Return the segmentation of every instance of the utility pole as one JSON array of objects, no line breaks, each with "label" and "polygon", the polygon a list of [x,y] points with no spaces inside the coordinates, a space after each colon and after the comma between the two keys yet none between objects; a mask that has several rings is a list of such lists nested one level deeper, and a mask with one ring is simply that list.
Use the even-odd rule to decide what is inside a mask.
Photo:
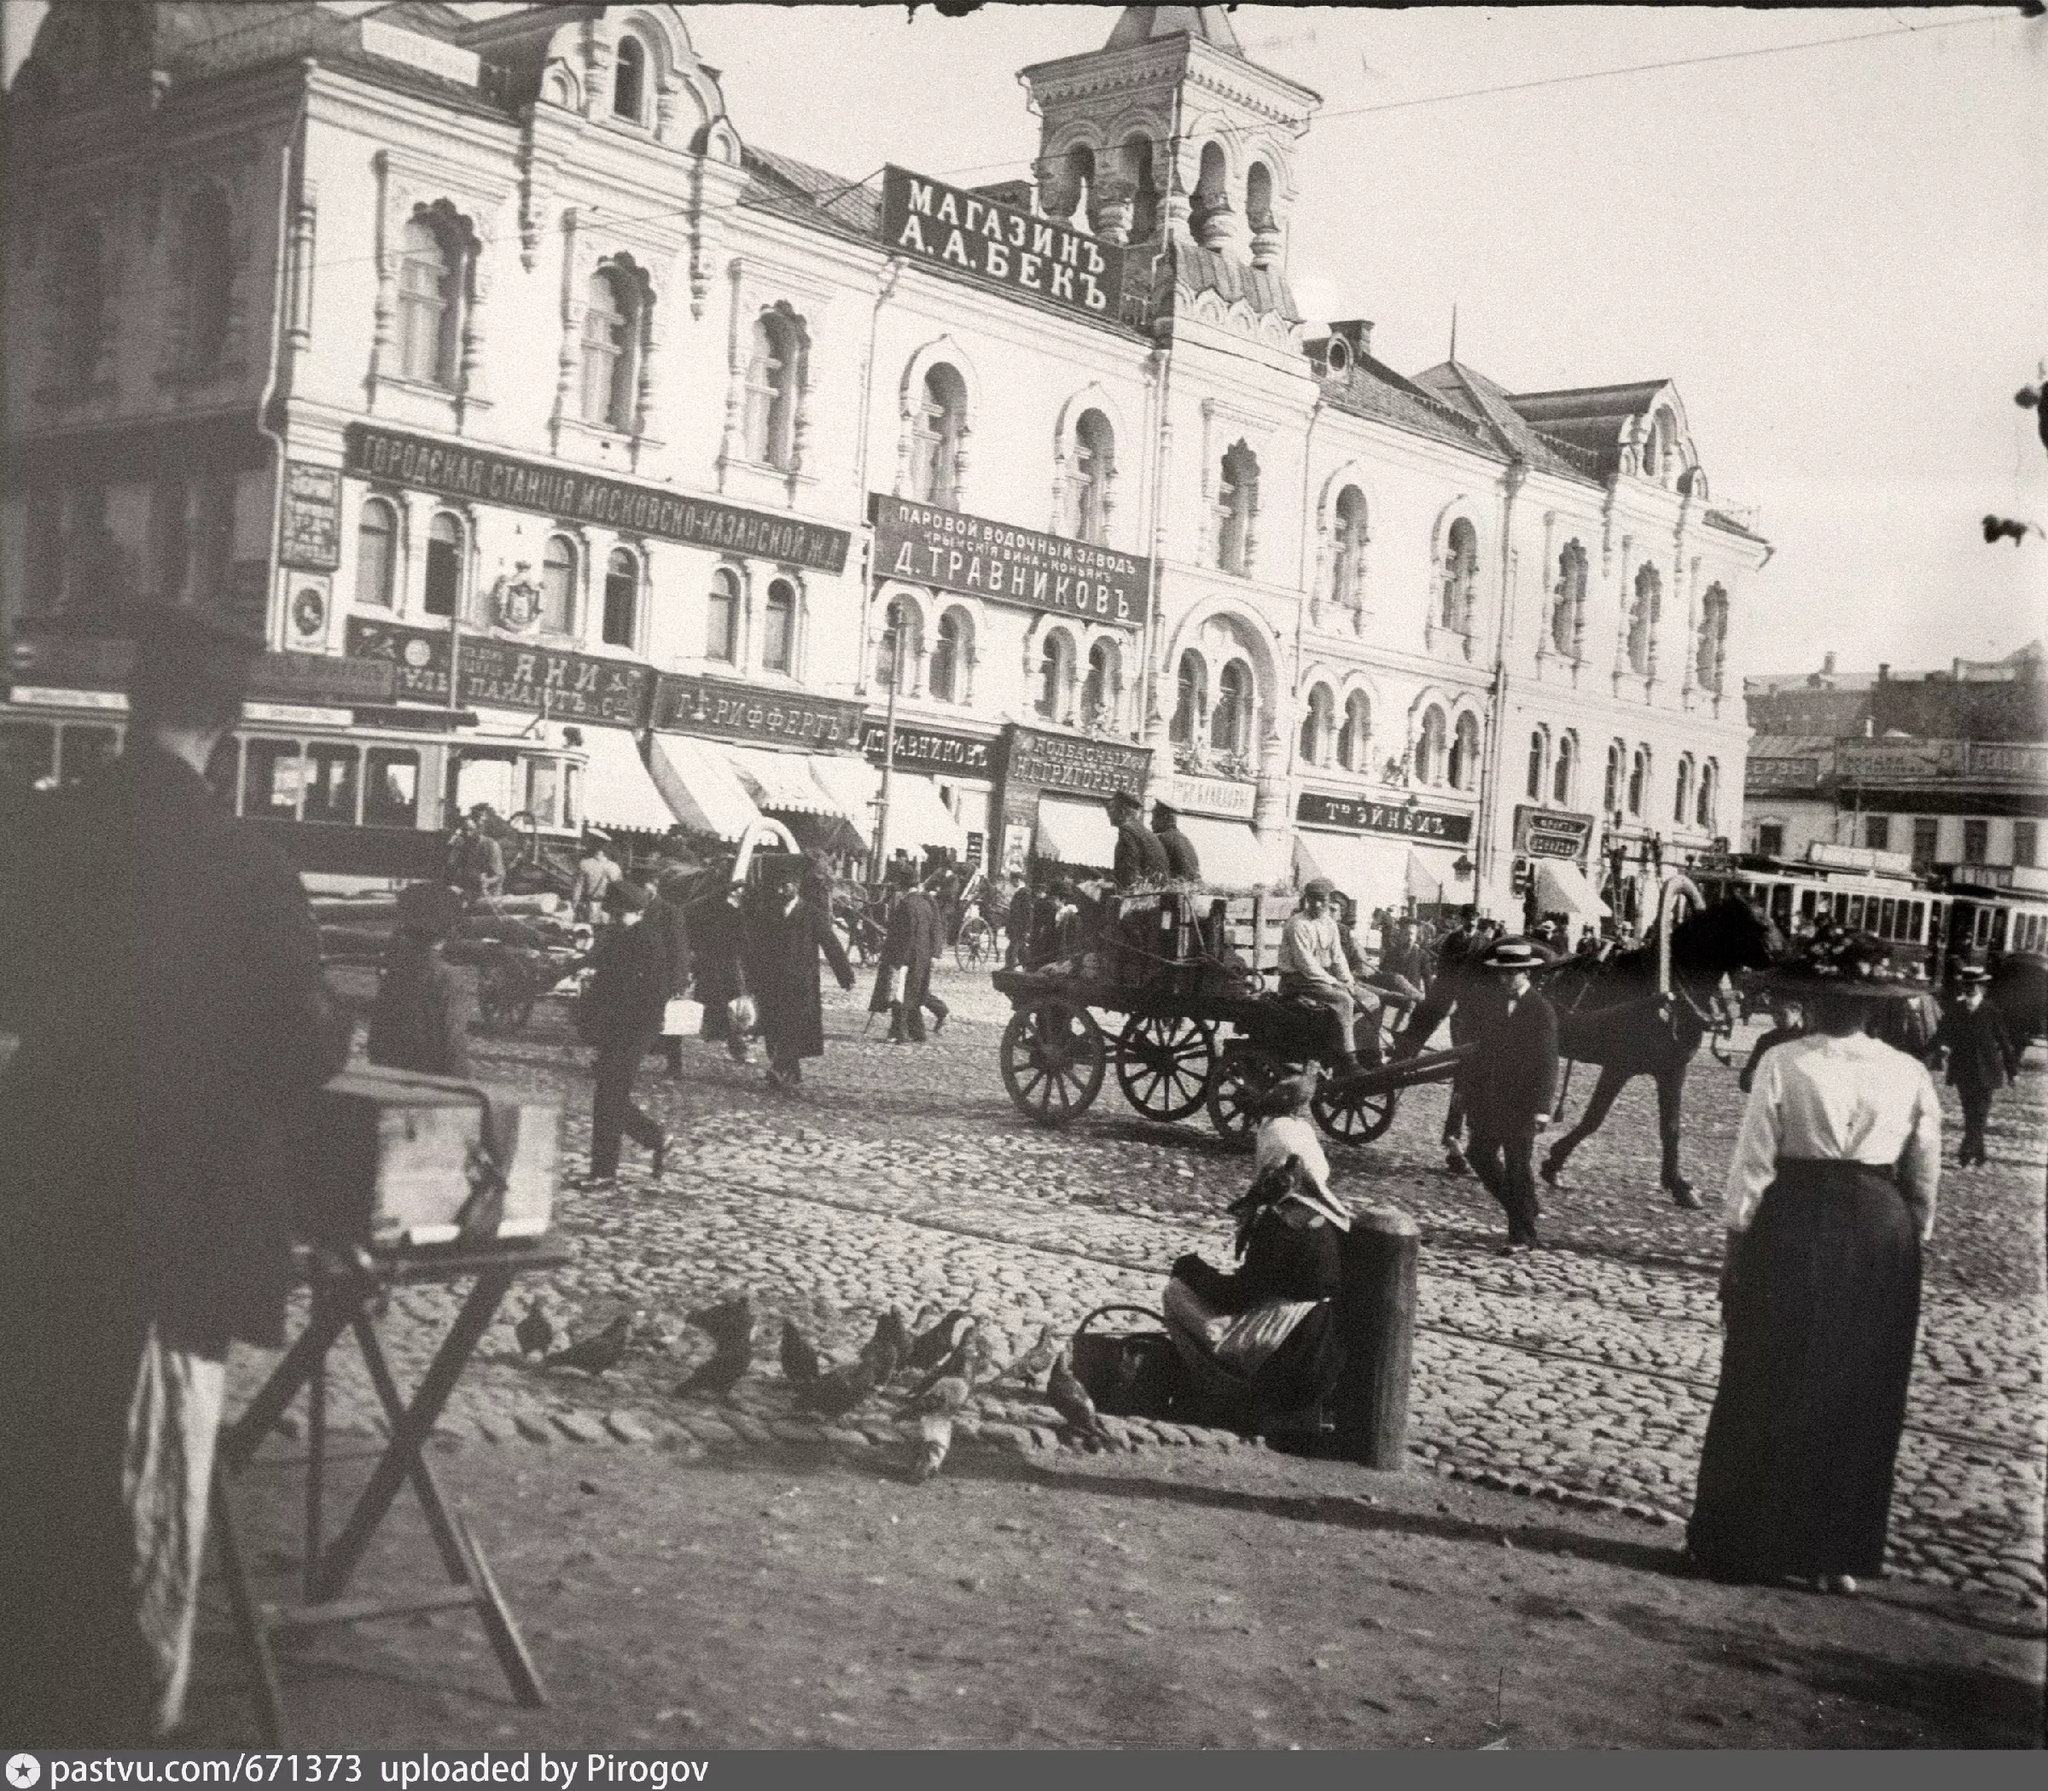
[{"label": "utility pole", "polygon": [[885,753],[877,802],[877,815],[874,838],[873,869],[875,880],[881,881],[886,870],[883,858],[891,794],[897,698],[900,681],[902,636],[900,622],[892,619],[884,635],[890,645],[890,680],[885,723]]}]

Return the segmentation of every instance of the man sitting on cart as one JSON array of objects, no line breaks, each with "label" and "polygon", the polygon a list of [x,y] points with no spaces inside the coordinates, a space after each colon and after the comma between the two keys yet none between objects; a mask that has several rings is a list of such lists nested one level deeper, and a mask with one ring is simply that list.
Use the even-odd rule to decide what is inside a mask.
[{"label": "man sitting on cart", "polygon": [[1339,1072],[1347,1074],[1360,1070],[1354,1031],[1357,1012],[1357,986],[1346,957],[1337,921],[1332,913],[1337,893],[1331,881],[1317,876],[1303,886],[1297,908],[1284,927],[1278,954],[1280,994],[1322,1008],[1329,1015],[1329,1032]]}]

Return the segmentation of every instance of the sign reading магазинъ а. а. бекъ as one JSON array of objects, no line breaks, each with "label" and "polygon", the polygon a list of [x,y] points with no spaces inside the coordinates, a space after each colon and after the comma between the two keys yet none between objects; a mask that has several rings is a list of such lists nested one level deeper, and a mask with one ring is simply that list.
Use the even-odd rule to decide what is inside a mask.
[{"label": "sign reading \u043c\u0430\u0433\u0430\u0437\u0438\u043d\u044a \u0430. \u0430. \u0431\u0435\u043a\u044a", "polygon": [[884,173],[882,237],[891,248],[937,266],[953,268],[1007,290],[1031,294],[1082,314],[1114,320],[1119,313],[1124,275],[1124,249],[1069,227],[892,165]]}]

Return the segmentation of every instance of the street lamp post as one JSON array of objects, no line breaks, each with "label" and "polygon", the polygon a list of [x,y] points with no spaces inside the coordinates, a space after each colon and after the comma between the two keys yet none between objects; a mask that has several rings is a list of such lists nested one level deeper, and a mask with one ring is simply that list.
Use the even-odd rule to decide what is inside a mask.
[{"label": "street lamp post", "polygon": [[890,649],[890,676],[885,725],[885,752],[876,807],[877,811],[874,840],[873,867],[875,880],[880,881],[886,868],[883,859],[891,794],[897,697],[900,680],[901,630],[900,623],[892,621],[884,634]]}]

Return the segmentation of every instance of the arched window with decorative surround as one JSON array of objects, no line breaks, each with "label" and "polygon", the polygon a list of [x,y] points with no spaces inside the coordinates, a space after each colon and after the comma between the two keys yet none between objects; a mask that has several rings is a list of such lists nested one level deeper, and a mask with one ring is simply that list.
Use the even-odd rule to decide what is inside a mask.
[{"label": "arched window with decorative surround", "polygon": [[231,319],[233,266],[229,209],[222,194],[210,184],[197,191],[186,211],[180,250],[180,280],[183,329],[183,362],[188,371],[213,369],[225,350]]},{"label": "arched window with decorative surround", "polygon": [[1367,535],[1367,514],[1364,494],[1357,485],[1347,485],[1339,493],[1334,508],[1332,532],[1331,600],[1339,607],[1357,609],[1363,601],[1364,560]]},{"label": "arched window with decorative surround", "polygon": [[801,322],[783,305],[763,311],[753,324],[746,387],[745,451],[749,460],[786,471],[794,469],[798,405],[806,375],[807,346]]},{"label": "arched window with decorative surround", "polygon": [[705,642],[704,653],[708,660],[729,665],[737,664],[742,600],[738,573],[728,566],[714,569],[707,595]]},{"label": "arched window with decorative surround", "polygon": [[1346,699],[1343,723],[1339,733],[1337,748],[1338,760],[1344,769],[1363,774],[1370,771],[1370,746],[1372,727],[1371,700],[1364,690],[1353,690]]},{"label": "arched window with decorative surround", "polygon": [[1126,139],[1122,152],[1123,171],[1134,191],[1130,241],[1135,244],[1146,244],[1156,235],[1158,227],[1158,197],[1154,186],[1152,142],[1143,134],[1135,134]]},{"label": "arched window with decorative surround", "polygon": [[1181,745],[1196,745],[1208,711],[1206,666],[1200,654],[1191,649],[1182,654],[1176,675],[1176,703],[1169,730],[1172,742]]},{"label": "arched window with decorative surround", "polygon": [[912,427],[911,496],[936,508],[957,509],[960,503],[960,472],[967,426],[967,394],[964,379],[952,365],[939,362],[926,371]]},{"label": "arched window with decorative surround", "polygon": [[1075,677],[1075,650],[1072,638],[1064,628],[1053,628],[1045,635],[1034,710],[1041,719],[1057,724],[1066,719],[1070,710]]},{"label": "arched window with decorative surround", "polygon": [[1243,756],[1250,752],[1254,699],[1254,684],[1250,666],[1242,659],[1233,659],[1225,665],[1218,679],[1218,695],[1211,725],[1211,745],[1218,753]]},{"label": "arched window with decorative surround", "polygon": [[1571,659],[1580,658],[1589,563],[1586,549],[1575,539],[1566,544],[1559,556],[1557,581],[1553,589],[1549,628],[1550,646],[1558,655]]},{"label": "arched window with decorative surround", "polygon": [[1568,805],[1574,800],[1578,753],[1578,742],[1575,734],[1567,732],[1559,737],[1551,778],[1551,799],[1557,805]]},{"label": "arched window with decorative surround", "polygon": [[790,674],[794,668],[798,618],[798,597],[793,583],[786,577],[770,581],[763,606],[760,664],[763,671]]},{"label": "arched window with decorative surround", "polygon": [[1548,743],[1546,731],[1540,728],[1533,731],[1530,737],[1526,789],[1527,798],[1534,803],[1543,797],[1548,756]]},{"label": "arched window with decorative surround", "polygon": [[635,429],[639,408],[639,389],[647,335],[647,293],[628,267],[605,265],[593,273],[587,288],[582,347],[582,420],[595,427],[629,431]]},{"label": "arched window with decorative surround", "polygon": [[1716,695],[1724,694],[1727,638],[1729,623],[1729,601],[1725,588],[1714,583],[1703,596],[1697,637],[1696,680],[1702,688]]},{"label": "arched window with decorative surround", "polygon": [[1680,756],[1675,767],[1673,821],[1677,826],[1691,825],[1691,808],[1693,796],[1693,761],[1690,754]]},{"label": "arched window with decorative surround", "polygon": [[1217,564],[1223,571],[1240,576],[1250,576],[1254,565],[1259,481],[1259,465],[1255,452],[1241,439],[1223,455],[1216,509],[1218,528]]},{"label": "arched window with decorative surround", "polygon": [[457,382],[462,298],[462,256],[432,219],[417,215],[404,226],[398,285],[398,339],[401,374],[405,379],[452,389]]},{"label": "arched window with decorative surround", "polygon": [[1629,616],[1627,654],[1630,669],[1638,675],[1648,676],[1651,669],[1654,631],[1661,606],[1661,576],[1656,566],[1645,564],[1637,570]]},{"label": "arched window with decorative surround", "polygon": [[1336,729],[1336,708],[1334,695],[1328,684],[1318,683],[1310,689],[1299,735],[1299,757],[1304,766],[1321,766],[1329,763]]},{"label": "arched window with decorative surround", "polygon": [[1438,602],[1438,626],[1456,635],[1469,636],[1472,630],[1478,577],[1478,547],[1476,529],[1467,518],[1454,520],[1447,533]]},{"label": "arched window with decorative surround", "polygon": [[1445,780],[1448,751],[1448,727],[1444,711],[1436,705],[1430,705],[1424,712],[1419,731],[1414,772],[1417,781],[1429,786],[1441,786]]},{"label": "arched window with decorative surround", "polygon": [[446,510],[435,515],[429,525],[426,548],[423,611],[430,616],[453,618],[460,610],[466,558],[464,525],[457,516]]},{"label": "arched window with decorative surround", "polygon": [[572,632],[575,619],[578,552],[575,544],[562,534],[549,536],[544,550],[540,593],[539,624],[544,632],[563,634]]},{"label": "arched window with decorative surround", "polygon": [[1711,834],[1717,830],[1717,810],[1719,783],[1719,769],[1717,760],[1708,759],[1701,770],[1695,810],[1695,826]]},{"label": "arched window with decorative surround", "polygon": [[1089,651],[1088,670],[1082,686],[1080,717],[1083,727],[1096,732],[1110,732],[1116,730],[1120,705],[1121,659],[1117,643],[1102,637],[1094,643]]},{"label": "arched window with decorative surround", "polygon": [[1638,746],[1631,756],[1627,791],[1627,813],[1634,818],[1643,817],[1648,799],[1651,776],[1651,762],[1649,750],[1646,746]]},{"label": "arched window with decorative surround", "polygon": [[1077,538],[1098,545],[1106,545],[1111,505],[1110,486],[1114,471],[1114,434],[1109,420],[1099,409],[1085,410],[1076,425],[1069,461],[1069,477],[1072,526]]},{"label": "arched window with decorative surround", "polygon": [[1467,790],[1476,788],[1478,778],[1480,737],[1478,719],[1468,712],[1458,717],[1452,739],[1449,756],[1448,781],[1452,788]]},{"label": "arched window with decorative surround", "polygon": [[617,43],[612,92],[612,109],[614,116],[638,123],[643,121],[647,63],[647,49],[637,37],[629,34],[621,37]]},{"label": "arched window with decorative surround", "polygon": [[908,691],[916,688],[916,668],[923,649],[921,618],[915,606],[907,598],[899,597],[891,601],[886,614],[883,631],[877,650],[876,683],[886,690],[895,680],[895,669],[901,667],[901,690]]},{"label": "arched window with decorative surround", "polygon": [[974,655],[974,629],[972,619],[965,610],[955,607],[946,611],[939,621],[928,677],[928,693],[936,700],[964,703],[969,700],[968,678]]},{"label": "arched window with decorative surround", "polygon": [[393,607],[397,540],[397,519],[395,507],[383,497],[372,496],[364,500],[358,522],[355,598],[359,605],[387,609]]},{"label": "arched window with decorative surround", "polygon": [[1619,814],[1622,802],[1624,769],[1626,761],[1626,746],[1618,739],[1611,742],[1607,752],[1603,793],[1603,812],[1610,816]]},{"label": "arched window with decorative surround", "polygon": [[635,645],[638,620],[641,569],[638,557],[629,549],[619,547],[610,554],[607,564],[601,625],[601,639],[606,644],[628,647]]}]

